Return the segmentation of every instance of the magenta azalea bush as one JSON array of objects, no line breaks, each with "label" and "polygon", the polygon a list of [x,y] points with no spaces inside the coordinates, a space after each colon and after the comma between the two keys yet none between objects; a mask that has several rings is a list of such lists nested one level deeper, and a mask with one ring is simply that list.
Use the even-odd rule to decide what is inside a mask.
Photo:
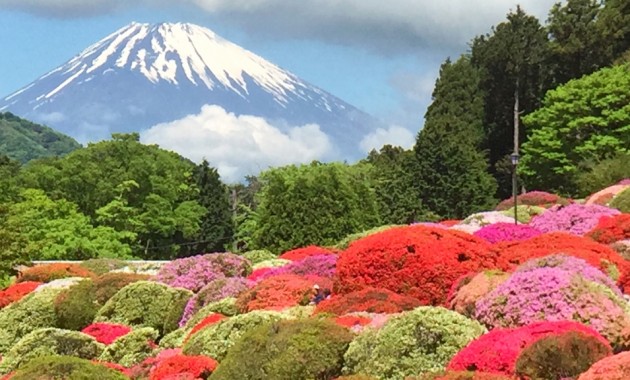
[{"label": "magenta azalea bush", "polygon": [[474,233],[475,236],[482,238],[493,244],[506,241],[519,241],[528,239],[542,234],[542,232],[530,226],[511,223],[497,223],[482,227],[482,228]]},{"label": "magenta azalea bush", "polygon": [[542,214],[534,217],[529,225],[545,233],[550,232],[568,232],[577,235],[584,235],[595,227],[602,216],[611,216],[619,214],[619,210],[614,209],[598,205],[584,205],[575,203],[566,206],[556,205],[551,208]]},{"label": "magenta azalea bush", "polygon": [[256,279],[258,281],[274,276],[280,275],[291,274],[301,276],[307,276],[311,275],[320,277],[331,278],[335,275],[337,255],[317,255],[313,256],[310,256],[298,261],[291,262],[290,264],[283,266],[274,268],[266,272]]},{"label": "magenta azalea bush", "polygon": [[627,329],[630,325],[630,308],[625,300],[617,295],[608,287],[586,279],[578,273],[553,267],[544,267],[514,273],[503,283],[476,303],[476,318],[490,328],[524,326],[537,321],[552,321],[571,320],[587,324],[607,338],[614,347],[621,349],[628,347]]},{"label": "magenta azalea bush", "polygon": [[197,292],[206,285],[215,280],[227,277],[246,277],[251,271],[251,265],[248,260],[240,256],[229,253],[214,253],[208,254],[193,256],[172,261],[164,265],[156,275],[156,281],[164,283],[171,286],[184,288],[192,291]]},{"label": "magenta azalea bush", "polygon": [[232,277],[230,278],[221,278],[213,281],[202,288],[199,292],[189,299],[185,307],[183,315],[179,323],[180,327],[184,326],[193,315],[202,308],[210,303],[222,300],[228,297],[237,297],[242,293],[255,285],[255,282],[241,277]]},{"label": "magenta azalea bush", "polygon": [[539,268],[556,268],[578,274],[585,279],[605,286],[609,288],[619,297],[623,297],[623,293],[612,279],[601,271],[584,260],[579,258],[563,254],[558,254],[530,260],[519,266],[515,272],[530,272]]}]

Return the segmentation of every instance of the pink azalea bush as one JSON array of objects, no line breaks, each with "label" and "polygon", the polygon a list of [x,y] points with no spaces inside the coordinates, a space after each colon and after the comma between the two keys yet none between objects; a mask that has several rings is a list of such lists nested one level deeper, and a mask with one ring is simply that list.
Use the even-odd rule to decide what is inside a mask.
[{"label": "pink azalea bush", "polygon": [[310,256],[298,261],[294,261],[287,265],[281,267],[273,268],[256,277],[256,280],[259,281],[269,277],[280,275],[289,274],[304,276],[312,275],[320,277],[331,278],[335,275],[337,255],[316,255],[314,256]]},{"label": "pink azalea bush", "polygon": [[495,243],[507,241],[519,241],[528,239],[542,234],[542,232],[530,226],[511,223],[497,223],[485,226],[478,230],[473,235],[484,239],[491,243]]},{"label": "pink azalea bush", "polygon": [[195,256],[174,260],[164,265],[156,275],[156,280],[171,286],[184,288],[192,291],[197,292],[206,285],[215,280],[227,277],[246,277],[251,271],[251,265],[248,260],[240,256],[229,253],[215,253]]},{"label": "pink azalea bush", "polygon": [[514,273],[504,282],[476,303],[476,318],[490,328],[503,327],[517,327],[540,321],[572,320],[589,325],[609,340],[613,347],[620,349],[628,346],[627,330],[630,325],[630,309],[627,302],[605,286],[587,279],[578,273],[553,267],[544,267]]},{"label": "pink azalea bush", "polygon": [[255,282],[241,277],[233,277],[231,278],[221,278],[213,281],[202,288],[199,292],[189,299],[185,307],[183,315],[179,323],[180,327],[184,326],[193,315],[202,308],[212,302],[218,301],[228,297],[237,297],[242,293],[255,285]]},{"label": "pink azalea bush", "polygon": [[583,205],[574,203],[567,206],[560,205],[554,206],[542,214],[534,217],[529,225],[545,233],[552,232],[568,232],[577,235],[584,235],[595,227],[602,216],[612,216],[620,213],[618,210],[598,205]]}]

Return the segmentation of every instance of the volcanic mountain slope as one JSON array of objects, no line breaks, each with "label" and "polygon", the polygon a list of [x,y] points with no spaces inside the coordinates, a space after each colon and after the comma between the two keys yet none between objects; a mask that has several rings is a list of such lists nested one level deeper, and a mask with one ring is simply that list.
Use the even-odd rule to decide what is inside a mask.
[{"label": "volcanic mountain slope", "polygon": [[181,119],[187,115],[198,114],[203,105],[216,105],[235,115],[250,115],[262,117],[285,132],[296,125],[317,124],[337,148],[343,150],[346,159],[361,154],[358,149],[358,140],[381,125],[374,118],[339,99],[256,55],[220,37],[210,30],[196,25],[181,23],[165,23],[153,25],[133,23],[124,27],[91,46],[74,58],[0,101],[0,111],[8,111],[36,122],[44,123],[83,142],[108,138],[112,132],[142,131],[156,124]]}]

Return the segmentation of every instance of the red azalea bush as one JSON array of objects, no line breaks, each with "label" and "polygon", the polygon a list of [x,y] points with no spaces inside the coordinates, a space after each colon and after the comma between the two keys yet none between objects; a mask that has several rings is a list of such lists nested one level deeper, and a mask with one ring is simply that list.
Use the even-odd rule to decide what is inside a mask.
[{"label": "red azalea bush", "polygon": [[299,261],[311,256],[328,255],[333,255],[337,254],[333,250],[314,245],[309,246],[295,249],[285,252],[278,257],[282,259],[294,261]]},{"label": "red azalea bush", "polygon": [[409,377],[404,380],[516,380],[514,377],[498,374],[483,372],[451,371],[447,371],[437,374],[431,374],[423,375],[416,377]]},{"label": "red azalea bush", "polygon": [[367,288],[346,294],[334,295],[330,298],[322,301],[316,307],[315,313],[329,313],[339,315],[355,312],[386,313],[396,313],[413,309],[421,305],[419,301],[412,297],[397,294],[387,289]]},{"label": "red azalea bush", "polygon": [[606,357],[592,365],[589,369],[578,377],[578,380],[625,380],[630,379],[630,351],[619,353],[613,356]]},{"label": "red azalea bush", "polygon": [[[537,206],[547,208],[557,204],[566,205],[570,203],[567,199],[561,197],[555,194],[541,191],[531,191],[517,196],[517,205]],[[515,205],[512,197],[501,202],[496,206],[495,210],[500,211],[508,210]]]},{"label": "red azalea bush", "polygon": [[260,282],[253,288],[241,294],[237,299],[236,306],[241,312],[247,312],[260,309],[267,309],[278,310],[289,307],[309,304],[314,295],[314,285],[317,284],[323,290],[332,288],[332,284],[329,279],[313,277],[305,277],[294,275],[280,275],[265,279]]},{"label": "red azalea bush", "polygon": [[495,223],[483,227],[479,230],[474,232],[473,235],[481,238],[492,244],[507,241],[520,241],[529,239],[542,234],[542,232],[534,228],[527,225],[510,223]]},{"label": "red azalea bush", "polygon": [[[550,336],[560,336],[567,333],[578,332],[594,339],[606,348],[608,354],[613,353],[609,342],[596,331],[580,323],[569,321],[563,321],[551,322],[545,321],[537,322],[519,328],[496,328],[478,338],[456,354],[448,364],[447,369],[459,371],[479,371],[502,374],[510,376],[514,375],[516,371],[516,364],[520,356],[526,348],[543,338]],[[569,351],[566,355],[572,355]]]},{"label": "red azalea bush", "polygon": [[490,250],[488,244],[483,240],[463,232],[419,225],[392,228],[357,240],[345,251],[340,256],[337,262],[337,275],[336,290],[340,293],[349,293],[369,287],[383,288],[401,294],[416,298],[424,305],[439,305],[444,304],[448,292],[454,282],[462,275],[488,268],[495,268],[499,265],[497,253]]},{"label": "red azalea bush", "polygon": [[25,281],[27,282],[22,282],[11,285],[7,288],[1,291],[0,292],[0,308],[3,308],[11,303],[15,302],[19,300],[30,293],[43,283],[39,282],[31,281]]},{"label": "red azalea bush", "polygon": [[26,269],[17,278],[17,282],[23,282],[32,281],[46,283],[54,280],[71,277],[97,277],[94,273],[77,264],[53,263],[55,264],[48,264],[40,265]]},{"label": "red azalea bush", "polygon": [[191,336],[202,329],[206,327],[217,323],[222,320],[226,318],[224,315],[217,313],[212,313],[197,324],[194,326],[188,334],[184,341],[184,342],[188,340]]},{"label": "red azalea bush", "polygon": [[95,338],[99,342],[108,345],[114,342],[118,338],[127,334],[133,330],[129,327],[124,325],[119,324],[107,323],[94,323],[84,328],[84,329],[80,331]]},{"label": "red azalea bush", "polygon": [[340,316],[333,319],[335,323],[339,325],[347,328],[351,328],[357,326],[365,326],[371,323],[373,321],[369,318],[360,316],[348,315],[343,315],[345,316]]},{"label": "red azalea bush", "polygon": [[627,239],[630,239],[630,214],[620,214],[615,216],[603,217],[598,221],[598,225],[585,235],[600,243],[607,244],[611,244],[615,242]]},{"label": "red azalea bush", "polygon": [[271,267],[262,267],[264,268],[255,269],[247,278],[248,280],[256,282],[268,277],[268,273],[272,271],[275,268]]},{"label": "red azalea bush", "polygon": [[159,362],[151,372],[149,379],[152,380],[161,380],[170,379],[175,375],[179,375],[190,374],[192,379],[207,379],[218,366],[218,362],[211,358],[204,356],[197,356],[175,355]]},{"label": "red azalea bush", "polygon": [[533,258],[538,258],[559,253],[580,258],[617,280],[628,272],[628,265],[620,255],[608,246],[595,242],[591,239],[562,232],[555,232],[541,235],[525,241],[500,243],[493,246],[493,250],[502,257],[501,263],[505,265],[501,270],[511,271],[517,266]]},{"label": "red azalea bush", "polygon": [[447,227],[450,227],[458,224],[463,221],[462,220],[452,219],[450,220],[445,220],[438,222],[438,223]]}]

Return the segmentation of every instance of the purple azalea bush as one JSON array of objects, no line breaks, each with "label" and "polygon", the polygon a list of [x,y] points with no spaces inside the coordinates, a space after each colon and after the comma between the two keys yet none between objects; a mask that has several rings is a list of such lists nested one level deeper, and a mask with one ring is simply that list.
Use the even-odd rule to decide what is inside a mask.
[{"label": "purple azalea bush", "polygon": [[174,287],[180,287],[185,288],[194,292],[198,292],[201,288],[215,280],[227,277],[246,277],[251,271],[251,265],[248,260],[240,256],[230,253],[214,253],[188,257],[180,259],[174,260],[164,265],[156,275],[156,281],[161,282]]},{"label": "purple azalea bush", "polygon": [[558,205],[554,206],[543,213],[531,219],[530,226],[536,228],[544,233],[560,231],[582,236],[588,232],[596,226],[602,216],[611,216],[619,214],[619,210],[597,205],[570,204],[566,206]]},{"label": "purple azalea bush", "polygon": [[586,279],[578,273],[553,267],[544,267],[514,273],[504,282],[477,302],[475,310],[475,318],[490,328],[524,326],[536,321],[553,321],[572,320],[589,325],[609,340],[613,346],[618,348],[627,346],[624,329],[630,327],[630,309],[627,302],[605,286]]},{"label": "purple azalea bush", "polygon": [[202,288],[199,292],[189,299],[185,307],[183,315],[179,323],[179,327],[183,327],[194,314],[202,308],[210,303],[222,300],[228,297],[236,297],[256,284],[254,282],[241,277],[232,277],[230,278],[221,278],[213,281]]},{"label": "purple azalea bush", "polygon": [[257,282],[266,278],[279,275],[290,274],[302,276],[314,275],[315,276],[330,278],[334,277],[336,268],[337,255],[317,255],[307,257],[301,260],[290,263],[281,267],[274,268],[257,278]]},{"label": "purple azalea bush", "polygon": [[474,233],[475,236],[482,238],[491,243],[495,243],[507,241],[517,241],[526,240],[540,235],[543,233],[537,229],[527,225],[508,223],[497,223],[489,225],[483,227]]}]

